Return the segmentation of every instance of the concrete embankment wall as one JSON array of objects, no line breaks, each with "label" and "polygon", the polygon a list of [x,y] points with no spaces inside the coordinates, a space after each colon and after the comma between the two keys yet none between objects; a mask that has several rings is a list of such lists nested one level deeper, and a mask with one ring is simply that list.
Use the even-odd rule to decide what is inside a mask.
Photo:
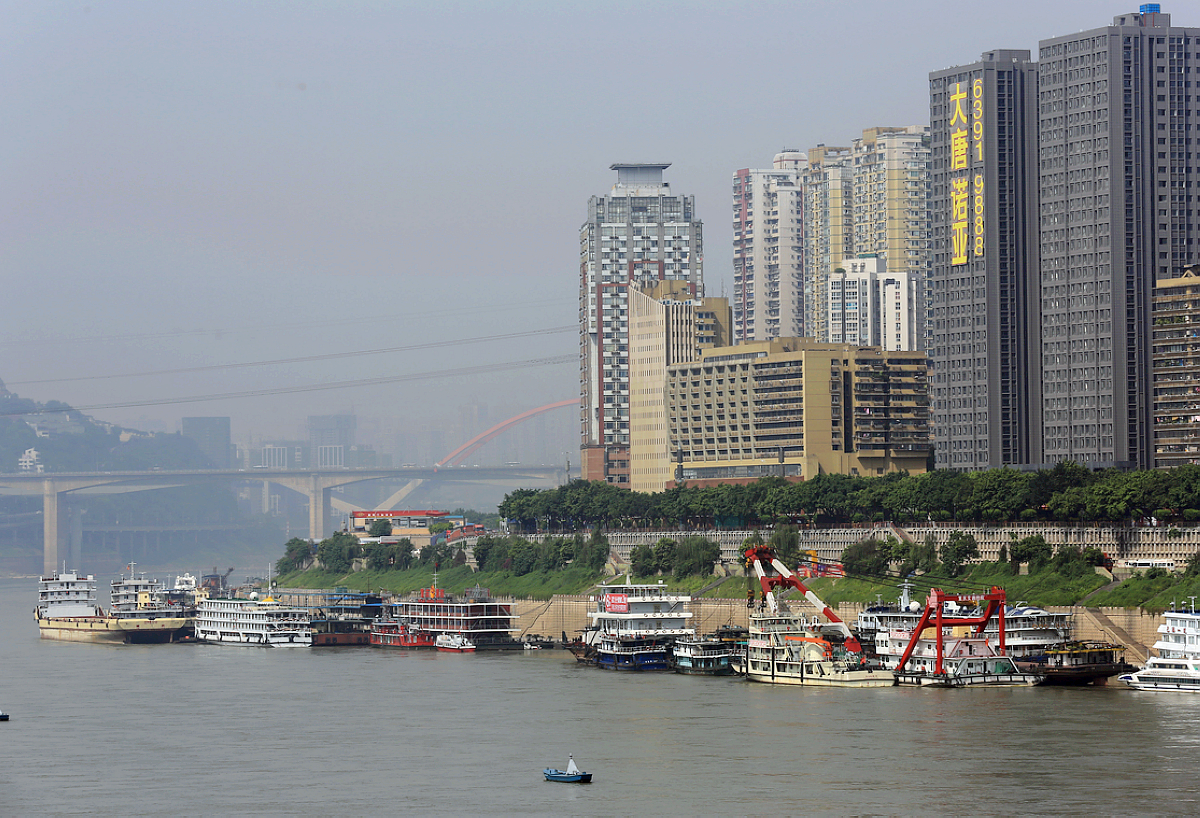
[{"label": "concrete embankment wall", "polygon": [[[1136,609],[1059,606],[1046,609],[1052,612],[1074,613],[1075,639],[1101,640],[1125,644],[1130,650],[1127,658],[1134,662],[1144,662],[1148,650],[1157,639],[1157,629],[1162,621],[1161,615],[1148,613]],[[521,617],[516,623],[523,635],[538,634],[558,639],[564,631],[569,639],[591,623],[586,612],[595,609],[595,597],[586,595],[556,595],[551,601],[517,600],[513,610]],[[698,599],[692,601],[693,625],[699,634],[712,632],[722,625],[748,626],[747,610],[744,599]],[[846,603],[835,607],[836,614],[845,622],[853,624],[864,606],[856,603]],[[816,610],[793,601],[793,609],[807,616],[816,615]]]},{"label": "concrete embankment wall", "polygon": [[[870,537],[883,538],[889,536],[920,543],[931,534],[939,549],[956,530],[974,536],[983,561],[996,561],[1000,547],[1029,536],[1040,535],[1055,548],[1064,544],[1098,548],[1116,559],[1172,559],[1181,564],[1200,549],[1200,526],[1028,525],[969,526],[946,523],[904,527],[886,523],[873,523],[837,528],[803,529],[799,532],[801,550],[816,550],[821,560],[838,560],[845,548]],[[742,543],[756,532],[765,539],[771,535],[769,530],[682,530],[678,531],[610,531],[605,534],[618,562],[627,563],[631,549],[640,544],[653,544],[664,538],[679,540],[687,536],[700,535],[716,541],[721,546],[721,560],[726,564],[740,564]],[[472,559],[473,538],[459,541]],[[531,541],[538,542],[555,535],[521,535]]]}]

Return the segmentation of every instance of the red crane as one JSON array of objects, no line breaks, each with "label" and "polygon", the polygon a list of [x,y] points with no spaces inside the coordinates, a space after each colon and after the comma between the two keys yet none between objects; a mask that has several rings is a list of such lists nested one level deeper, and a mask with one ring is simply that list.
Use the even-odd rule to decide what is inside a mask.
[{"label": "red crane", "polygon": [[[851,652],[862,653],[862,647],[846,624],[814,593],[803,584],[798,577],[779,560],[770,546],[758,545],[748,547],[744,553],[747,566],[753,567],[762,588],[763,594],[772,613],[778,613],[779,607],[773,589],[785,586],[799,590],[812,605],[817,608],[833,627],[833,629],[845,636],[845,648]],[[773,569],[773,573],[768,574],[768,568]]]},{"label": "red crane", "polygon": [[[933,587],[928,596],[924,613],[913,631],[909,643],[896,668],[897,673],[902,671],[921,637],[922,632],[931,627],[936,628],[936,675],[943,675],[944,627],[976,626],[975,635],[982,634],[988,622],[998,613],[998,625],[999,631],[998,652],[1003,654],[1005,650],[1005,622],[1004,615],[1006,596],[1004,590],[993,585],[989,592],[982,594],[953,594]],[[973,603],[988,602],[982,615],[970,616],[947,615],[944,602],[964,602]]]}]

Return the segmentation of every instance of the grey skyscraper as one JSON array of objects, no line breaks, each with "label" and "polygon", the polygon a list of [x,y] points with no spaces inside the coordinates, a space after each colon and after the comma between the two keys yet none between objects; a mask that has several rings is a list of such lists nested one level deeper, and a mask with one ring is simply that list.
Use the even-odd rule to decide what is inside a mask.
[{"label": "grey skyscraper", "polygon": [[592,196],[588,203],[588,217],[580,231],[580,383],[583,478],[629,486],[629,324],[628,291],[631,286],[653,281],[677,280],[690,282],[692,298],[703,297],[702,252],[702,224],[696,217],[693,196],[674,195],[662,176],[669,164],[617,164],[610,166],[619,175],[608,196]]},{"label": "grey skyscraper", "polygon": [[231,467],[233,459],[231,440],[231,422],[229,417],[183,417],[181,436],[194,440],[202,453],[209,459],[214,469],[227,469]]},{"label": "grey skyscraper", "polygon": [[1153,465],[1151,349],[1151,304],[1155,280],[1177,277],[1184,266],[1197,260],[1197,198],[1200,190],[1200,28],[1171,27],[1170,15],[1160,13],[1158,4],[1146,4],[1136,13],[1118,15],[1110,26],[1044,40],[1039,44],[1040,236],[1044,457],[1048,462],[1070,459],[1092,465],[1112,464]]},{"label": "grey skyscraper", "polygon": [[1039,400],[1037,145],[1036,129],[1037,69],[1027,50],[998,50],[985,53],[977,63],[930,73],[933,261],[929,279],[930,303],[927,332],[937,467],[973,470],[1041,462]]}]

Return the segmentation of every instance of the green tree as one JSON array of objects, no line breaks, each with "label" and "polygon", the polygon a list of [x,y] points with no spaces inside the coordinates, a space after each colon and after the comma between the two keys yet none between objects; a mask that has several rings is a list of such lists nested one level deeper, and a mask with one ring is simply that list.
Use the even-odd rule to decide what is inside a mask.
[{"label": "green tree", "polygon": [[799,534],[797,526],[784,524],[776,526],[770,537],[769,544],[775,552],[778,558],[787,566],[794,567],[799,557]]},{"label": "green tree", "polygon": [[641,543],[631,548],[630,559],[631,569],[636,576],[649,576],[654,574],[657,570],[653,548],[647,543]]},{"label": "green tree", "polygon": [[1014,540],[1009,551],[1010,559],[1015,568],[1021,564],[1029,564],[1031,571],[1036,571],[1050,562],[1054,550],[1041,534],[1027,536],[1019,540]]},{"label": "green tree", "polygon": [[368,536],[375,538],[386,537],[391,535],[392,531],[392,526],[390,520],[386,519],[376,519],[371,524],[368,530]]},{"label": "green tree", "polygon": [[952,532],[946,543],[942,546],[940,556],[942,564],[947,570],[950,576],[957,576],[967,561],[979,558],[979,551],[976,539],[971,535],[957,530]]},{"label": "green tree", "polygon": [[886,574],[890,555],[876,538],[869,538],[849,546],[842,552],[841,561],[847,575],[879,577]]},{"label": "green tree", "polygon": [[691,535],[684,538],[675,548],[674,573],[677,578],[691,575],[708,576],[712,575],[715,563],[720,557],[720,547],[718,543],[706,537],[698,535]]},{"label": "green tree", "polygon": [[353,560],[361,554],[361,547],[357,538],[350,534],[343,532],[338,532],[320,542],[317,548],[317,558],[326,571],[333,573],[342,574],[350,572],[352,568]]},{"label": "green tree", "polygon": [[285,545],[285,555],[276,562],[276,571],[279,575],[302,569],[314,553],[311,546],[307,541],[294,536]]}]

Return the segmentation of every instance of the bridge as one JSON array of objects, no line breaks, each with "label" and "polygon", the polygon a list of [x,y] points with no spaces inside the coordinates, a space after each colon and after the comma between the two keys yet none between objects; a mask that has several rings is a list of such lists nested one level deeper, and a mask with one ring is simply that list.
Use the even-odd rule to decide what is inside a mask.
[{"label": "bridge", "polygon": [[193,485],[214,481],[259,480],[280,485],[307,496],[309,503],[309,537],[314,540],[325,538],[332,515],[331,489],[362,482],[384,479],[403,479],[409,482],[384,503],[396,503],[426,480],[530,482],[558,486],[569,480],[566,464],[559,466],[447,467],[353,468],[300,470],[296,469],[261,469],[83,473],[21,474],[0,474],[0,495],[43,497],[44,570],[48,573],[57,569],[65,537],[71,529],[63,499],[67,494],[80,496],[125,493]]},{"label": "bridge", "polygon": [[[256,467],[251,469],[37,474],[33,473],[0,474],[0,495],[25,496],[42,495],[44,570],[48,575],[57,569],[64,537],[75,528],[67,518],[63,495],[116,494],[193,485],[207,481],[262,480],[264,484],[274,483],[309,496],[309,538],[314,541],[326,537],[332,509],[331,489],[362,482],[383,479],[407,479],[406,485],[385,500],[382,507],[392,508],[428,479],[474,482],[525,480],[561,485],[570,479],[568,463],[560,467],[510,465],[502,467],[466,467],[461,463],[466,457],[509,428],[546,412],[579,404],[577,399],[568,399],[529,410],[499,423],[460,446],[432,467],[407,466],[388,469],[365,468],[275,469]],[[348,504],[338,503],[345,510],[353,510]]]}]

